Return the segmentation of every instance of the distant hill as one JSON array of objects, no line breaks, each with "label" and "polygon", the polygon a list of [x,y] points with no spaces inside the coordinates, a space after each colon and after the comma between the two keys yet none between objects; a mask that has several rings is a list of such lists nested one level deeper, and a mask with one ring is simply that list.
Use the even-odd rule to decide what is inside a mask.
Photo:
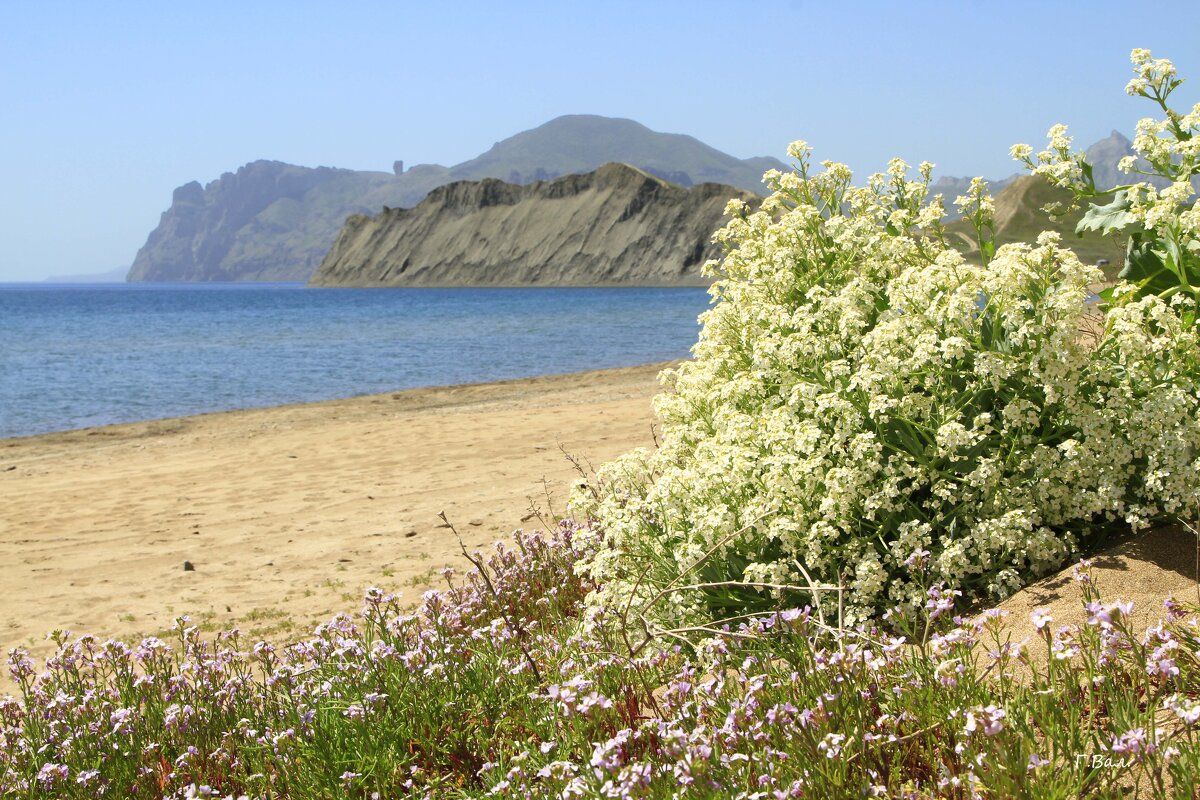
[{"label": "distant hill", "polygon": [[104,272],[46,277],[44,282],[49,283],[125,283],[129,267],[119,267]]},{"label": "distant hill", "polygon": [[[1135,154],[1130,139],[1114,129],[1108,137],[1095,143],[1085,151],[1087,159],[1093,166],[1093,177],[1097,187],[1107,189],[1135,182],[1147,182],[1160,188],[1165,188],[1169,183],[1167,179],[1120,172],[1116,167],[1121,158]],[[1140,157],[1135,166],[1139,168],[1145,168],[1146,164]]]},{"label": "distant hill", "polygon": [[330,231],[337,231],[347,214],[372,209],[371,196],[387,188],[394,176],[382,173],[326,168],[305,168],[274,161],[255,161],[202,187],[197,181],[175,189],[171,205],[136,256],[129,273],[129,281],[187,282],[192,281],[270,281],[303,280],[315,269],[332,239]]},{"label": "distant hill", "polygon": [[329,249],[348,215],[374,213],[385,207],[414,207],[434,188],[454,181],[493,178],[523,184],[596,169],[607,162],[625,162],[680,186],[716,181],[762,195],[761,174],[769,168],[786,169],[782,162],[769,158],[736,159],[688,136],[655,132],[634,121],[587,115],[563,116],[497,143],[478,157],[452,167],[426,164],[406,169],[397,161],[392,173],[303,167],[272,161],[255,161],[204,186],[195,181],[175,190],[172,203],[137,255],[128,276],[130,281],[261,281],[308,280]]},{"label": "distant hill", "polygon": [[626,164],[612,163],[588,173],[566,175],[551,181],[520,185],[489,178],[479,181],[461,181],[437,188],[413,209],[391,209],[373,217],[358,215],[350,217],[310,283],[316,286],[701,286],[710,283],[701,273],[702,264],[722,253],[710,236],[724,221],[725,204],[734,196],[754,205],[759,198],[729,185],[706,183],[684,188]]},{"label": "distant hill", "polygon": [[653,175],[685,187],[704,182],[728,184],[757,194],[763,194],[762,175],[768,168],[787,169],[783,162],[770,158],[737,159],[686,135],[657,133],[632,120],[589,115],[570,115],[557,118],[543,125],[499,142],[481,156],[450,168],[449,175],[454,180],[477,180],[495,178],[518,184],[550,179],[566,174],[589,172],[607,163],[617,162],[631,164]]},{"label": "distant hill", "polygon": [[[1088,161],[1093,167],[1093,176],[1097,187],[1106,189],[1136,181],[1146,181],[1161,188],[1167,184],[1166,180],[1119,172],[1117,165],[1124,156],[1134,155],[1131,140],[1114,129],[1109,136],[1093,144],[1084,151]],[[958,214],[953,202],[955,198],[965,194],[972,178],[943,176],[931,183],[930,194],[943,194],[948,215],[952,219],[957,219]],[[1016,173],[1006,178],[989,180],[989,190],[995,195],[1024,174]],[[1139,161],[1143,166],[1145,161]]]},{"label": "distant hill", "polygon": [[[930,197],[940,194],[943,196],[944,206],[949,220],[956,220],[960,216],[954,202],[957,197],[967,194],[972,178],[968,177],[958,177],[942,176],[930,184]],[[1019,176],[1015,174],[1006,178],[1000,179],[988,179],[988,190],[994,195],[1011,183]]]},{"label": "distant hill", "polygon": [[[762,195],[761,174],[768,169],[788,169],[774,158],[736,159],[689,136],[655,132],[632,120],[570,114],[505,139],[477,157],[451,167],[424,163],[407,169],[397,160],[392,173],[303,167],[272,161],[254,161],[205,185],[194,181],[176,190],[171,205],[139,251],[128,274],[129,281],[301,281],[310,279],[350,215],[379,213],[380,209],[414,207],[435,188],[456,181],[493,178],[521,185],[594,170],[607,162],[623,162],[682,187],[710,181]],[[1000,243],[1030,238],[1046,227],[1057,229],[1085,260],[1108,258],[1116,270],[1121,256],[1121,243],[1094,239],[1077,240],[1073,230],[1079,214],[1052,224],[1040,211],[1042,205],[1062,198],[1048,186],[1039,186],[1017,175],[989,182],[998,202],[997,232]],[[1132,153],[1130,140],[1116,131],[1086,150],[1099,186],[1124,184],[1135,178],[1116,171],[1117,161]],[[930,188],[944,196],[948,210],[954,213],[953,200],[966,191],[970,178],[942,176]],[[954,238],[970,251],[966,227],[952,222]]]}]

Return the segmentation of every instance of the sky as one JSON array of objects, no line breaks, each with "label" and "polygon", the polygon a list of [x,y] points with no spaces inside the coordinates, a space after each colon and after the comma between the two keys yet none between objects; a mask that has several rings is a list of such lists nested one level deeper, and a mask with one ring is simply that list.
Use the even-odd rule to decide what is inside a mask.
[{"label": "sky", "polygon": [[1082,147],[1119,130],[1131,136],[1137,119],[1154,113],[1148,102],[1124,95],[1132,47],[1172,59],[1188,82],[1176,95],[1186,107],[1200,99],[1200,3],[1096,0],[889,2],[806,0],[639,2],[304,2],[112,2],[0,2],[0,281],[39,280],[51,275],[100,272],[129,265],[171,200],[172,189],[195,179],[204,184],[254,159],[389,171],[393,162],[454,164],[478,155],[497,141],[566,113],[587,113],[634,119],[656,131],[687,134],[739,158],[768,154],[785,160],[788,142],[805,138],[817,158],[846,162],[861,176],[882,169],[892,156],[935,162],[939,175],[1004,177],[1018,171],[1007,150],[1015,141],[1039,145],[1051,123],[1066,122]]}]

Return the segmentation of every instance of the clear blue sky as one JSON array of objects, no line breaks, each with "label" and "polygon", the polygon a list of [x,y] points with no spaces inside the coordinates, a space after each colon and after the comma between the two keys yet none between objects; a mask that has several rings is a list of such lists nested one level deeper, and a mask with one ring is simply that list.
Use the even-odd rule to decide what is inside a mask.
[{"label": "clear blue sky", "polygon": [[799,137],[811,141],[818,157],[846,161],[861,174],[880,169],[891,155],[936,162],[939,174],[1005,176],[1017,170],[1006,154],[1012,142],[1039,144],[1052,122],[1068,122],[1082,146],[1119,129],[1129,134],[1149,105],[1125,96],[1129,49],[1142,46],[1173,60],[1189,82],[1179,96],[1190,103],[1200,98],[1200,2],[949,0],[942,2],[771,0],[760,2],[382,2],[5,2],[0,7],[0,281],[99,271],[128,265],[170,201],[173,188],[194,179],[206,182],[255,159],[389,171],[393,160],[452,164],[473,157],[501,139],[565,113],[592,113],[636,119],[654,130],[688,134],[736,156],[785,155],[786,143]]}]

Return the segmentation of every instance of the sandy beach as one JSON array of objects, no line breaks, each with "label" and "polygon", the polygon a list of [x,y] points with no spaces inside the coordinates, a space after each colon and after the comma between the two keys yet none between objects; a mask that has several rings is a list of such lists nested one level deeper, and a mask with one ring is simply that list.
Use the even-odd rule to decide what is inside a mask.
[{"label": "sandy beach", "polygon": [[340,611],[356,611],[364,588],[379,585],[414,601],[428,586],[442,584],[441,567],[469,568],[437,514],[444,510],[471,549],[486,548],[518,527],[538,527],[529,503],[561,512],[575,470],[560,450],[598,464],[628,449],[652,444],[652,399],[663,364],[475,385],[432,388],[318,403],[219,413],[0,441],[0,645],[47,653],[46,632],[57,629],[124,639],[162,632],[182,613],[211,631],[236,625],[254,635],[278,640],[302,633]]}]

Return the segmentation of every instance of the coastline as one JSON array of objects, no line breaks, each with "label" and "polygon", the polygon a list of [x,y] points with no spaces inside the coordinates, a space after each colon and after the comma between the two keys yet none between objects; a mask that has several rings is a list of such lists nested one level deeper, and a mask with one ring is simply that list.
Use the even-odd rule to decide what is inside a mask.
[{"label": "coastline", "polygon": [[653,440],[651,398],[658,390],[659,364],[494,382],[425,388],[343,399],[139,422],[0,440],[0,490],[7,499],[0,521],[0,645],[49,653],[45,635],[56,628],[120,639],[162,633],[182,613],[209,630],[238,626],[249,635],[275,639],[301,635],[337,612],[357,610],[363,589],[374,584],[412,601],[441,581],[442,567],[467,568],[452,532],[440,527],[439,511],[445,511],[470,549],[485,548],[520,527],[540,527],[529,503],[561,512],[575,471],[559,448],[595,465]]}]

